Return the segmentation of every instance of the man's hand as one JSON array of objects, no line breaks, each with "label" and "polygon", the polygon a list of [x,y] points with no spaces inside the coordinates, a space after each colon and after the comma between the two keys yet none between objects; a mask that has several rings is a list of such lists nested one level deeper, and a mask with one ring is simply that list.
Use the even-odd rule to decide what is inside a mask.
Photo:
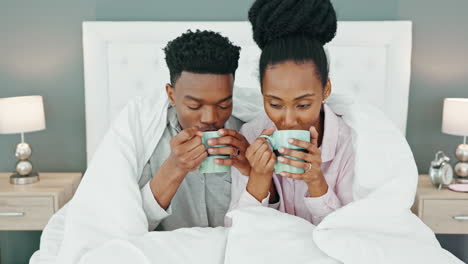
[{"label": "man's hand", "polygon": [[245,137],[236,131],[231,129],[218,129],[219,138],[215,138],[209,139],[207,143],[209,146],[224,145],[228,145],[225,147],[218,147],[208,148],[208,153],[212,155],[230,155],[230,158],[224,159],[216,159],[215,162],[219,165],[232,166],[236,168],[244,175],[248,176],[250,173],[250,165],[245,155],[249,144]]},{"label": "man's hand", "polygon": [[198,168],[202,162],[208,155],[201,139],[203,135],[200,131],[198,127],[193,127],[182,131],[172,139],[170,143],[171,149],[171,153],[169,157],[162,165],[156,173],[150,183],[150,188],[155,199],[162,208],[167,209],[171,201],[188,172],[190,172]]},{"label": "man's hand", "polygon": [[181,131],[179,134],[172,138],[170,143],[171,149],[171,153],[167,161],[173,166],[175,170],[186,174],[197,169],[208,155],[205,147],[202,143],[203,134],[198,127],[193,127]]}]

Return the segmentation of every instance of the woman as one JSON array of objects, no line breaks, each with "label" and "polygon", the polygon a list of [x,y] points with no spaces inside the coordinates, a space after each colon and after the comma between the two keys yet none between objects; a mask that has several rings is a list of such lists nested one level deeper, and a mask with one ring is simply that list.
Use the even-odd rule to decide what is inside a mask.
[{"label": "woman", "polygon": [[[249,19],[253,27],[254,39],[262,51],[259,68],[262,91],[266,115],[244,125],[240,131],[251,144],[245,153],[251,167],[250,175],[245,176],[235,171],[233,175],[231,210],[240,207],[260,205],[272,207],[284,212],[304,218],[314,224],[318,224],[325,216],[352,201],[352,184],[354,173],[354,155],[351,138],[351,130],[325,103],[331,92],[331,83],[328,77],[329,72],[327,58],[323,46],[335,36],[337,24],[335,12],[330,0],[256,0],[249,12]],[[305,148],[309,153],[280,148],[278,162],[288,164],[306,170],[301,174],[284,173],[274,174],[274,165],[278,157],[270,150],[267,140],[258,136],[271,134],[276,130],[308,130],[312,133],[310,142],[295,140],[289,141],[294,145]],[[294,157],[305,161],[291,160],[284,156]]]}]

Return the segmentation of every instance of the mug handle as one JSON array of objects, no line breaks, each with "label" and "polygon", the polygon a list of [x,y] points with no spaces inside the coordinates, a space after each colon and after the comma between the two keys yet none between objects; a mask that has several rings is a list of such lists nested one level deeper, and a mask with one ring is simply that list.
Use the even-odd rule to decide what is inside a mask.
[{"label": "mug handle", "polygon": [[271,148],[273,149],[273,138],[269,136],[265,135],[260,135],[260,137],[267,139],[268,142]]}]

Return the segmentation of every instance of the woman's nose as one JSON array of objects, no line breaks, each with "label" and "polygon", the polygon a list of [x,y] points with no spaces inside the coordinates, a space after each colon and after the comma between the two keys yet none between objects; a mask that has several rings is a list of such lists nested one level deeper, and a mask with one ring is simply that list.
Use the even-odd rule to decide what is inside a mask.
[{"label": "woman's nose", "polygon": [[291,111],[287,110],[285,114],[283,124],[286,129],[292,129],[296,127],[297,127],[298,124],[296,116],[294,112],[295,111]]}]

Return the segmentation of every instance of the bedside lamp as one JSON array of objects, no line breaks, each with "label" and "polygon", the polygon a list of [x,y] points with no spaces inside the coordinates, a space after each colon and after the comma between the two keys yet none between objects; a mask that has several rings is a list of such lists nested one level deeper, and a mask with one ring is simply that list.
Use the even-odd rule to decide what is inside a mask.
[{"label": "bedside lamp", "polygon": [[455,153],[457,158],[459,161],[456,165],[454,169],[455,172],[459,177],[458,181],[462,183],[468,183],[468,145],[466,139],[468,135],[468,98],[446,98],[444,101],[443,113],[443,117],[442,132],[448,134],[454,135],[463,136],[463,143],[458,146]]},{"label": "bedside lamp", "polygon": [[39,175],[34,169],[29,159],[32,155],[32,151],[30,145],[24,141],[24,133],[44,130],[46,127],[42,96],[24,96],[20,97],[0,98],[0,134],[10,134],[21,133],[21,143],[17,144],[16,149],[16,156],[18,159],[15,174],[10,176],[10,184],[27,184],[37,182],[39,179]]}]

